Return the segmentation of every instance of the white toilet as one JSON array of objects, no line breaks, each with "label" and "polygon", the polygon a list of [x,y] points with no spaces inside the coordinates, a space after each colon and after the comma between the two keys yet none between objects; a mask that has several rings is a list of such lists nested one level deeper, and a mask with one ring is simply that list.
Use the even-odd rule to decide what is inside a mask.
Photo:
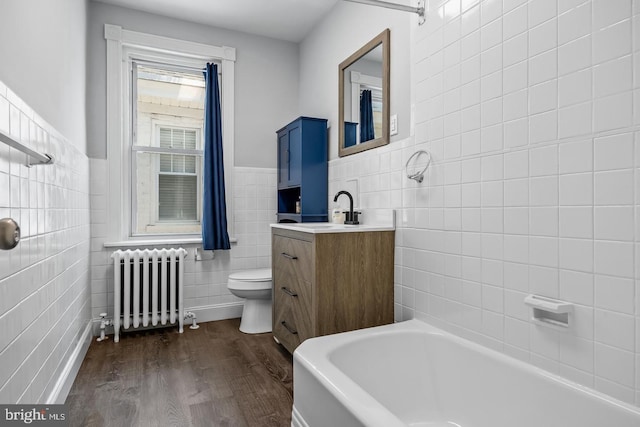
[{"label": "white toilet", "polygon": [[228,280],[228,288],[231,293],[238,297],[245,299],[244,304],[240,327],[240,331],[245,333],[252,334],[263,333],[272,331],[272,272],[270,268],[248,270],[230,274]]}]

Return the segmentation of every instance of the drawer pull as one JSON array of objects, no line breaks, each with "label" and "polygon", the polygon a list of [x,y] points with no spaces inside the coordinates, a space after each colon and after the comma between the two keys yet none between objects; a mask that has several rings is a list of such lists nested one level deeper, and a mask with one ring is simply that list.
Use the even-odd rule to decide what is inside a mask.
[{"label": "drawer pull", "polygon": [[281,320],[281,325],[290,333],[297,336],[298,332],[290,327],[285,323],[287,322],[283,320],[282,322]]},{"label": "drawer pull", "polygon": [[281,255],[288,259],[297,260],[298,258],[297,256],[288,254],[289,253],[283,252],[282,251]]},{"label": "drawer pull", "polygon": [[289,289],[285,287],[281,287],[281,290],[288,295],[292,297],[296,297],[299,295],[296,292]]}]

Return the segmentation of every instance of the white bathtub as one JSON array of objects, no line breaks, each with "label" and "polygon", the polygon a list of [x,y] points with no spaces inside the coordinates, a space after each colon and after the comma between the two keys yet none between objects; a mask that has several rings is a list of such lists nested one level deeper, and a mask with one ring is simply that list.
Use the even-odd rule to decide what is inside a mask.
[{"label": "white bathtub", "polygon": [[416,319],[390,325],[311,339],[304,342],[294,353],[294,403],[292,421],[293,427],[343,427],[360,426],[377,427],[414,426],[445,427],[640,427],[640,408],[625,404],[588,388],[580,386],[540,369],[450,334]]}]

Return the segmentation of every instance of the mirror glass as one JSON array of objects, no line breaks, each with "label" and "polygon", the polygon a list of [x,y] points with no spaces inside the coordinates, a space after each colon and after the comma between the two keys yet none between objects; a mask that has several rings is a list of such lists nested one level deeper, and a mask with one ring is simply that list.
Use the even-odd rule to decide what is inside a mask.
[{"label": "mirror glass", "polygon": [[340,64],[339,69],[339,156],[341,157],[390,143],[389,142],[389,31],[388,28]]}]

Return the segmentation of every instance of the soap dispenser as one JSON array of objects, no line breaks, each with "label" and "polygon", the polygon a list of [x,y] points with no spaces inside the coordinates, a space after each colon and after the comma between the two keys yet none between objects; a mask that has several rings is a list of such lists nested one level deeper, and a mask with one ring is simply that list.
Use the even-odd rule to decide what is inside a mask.
[{"label": "soap dispenser", "polygon": [[336,224],[344,224],[345,218],[344,212],[342,210],[338,204],[336,203],[333,208],[332,211],[332,222]]}]

